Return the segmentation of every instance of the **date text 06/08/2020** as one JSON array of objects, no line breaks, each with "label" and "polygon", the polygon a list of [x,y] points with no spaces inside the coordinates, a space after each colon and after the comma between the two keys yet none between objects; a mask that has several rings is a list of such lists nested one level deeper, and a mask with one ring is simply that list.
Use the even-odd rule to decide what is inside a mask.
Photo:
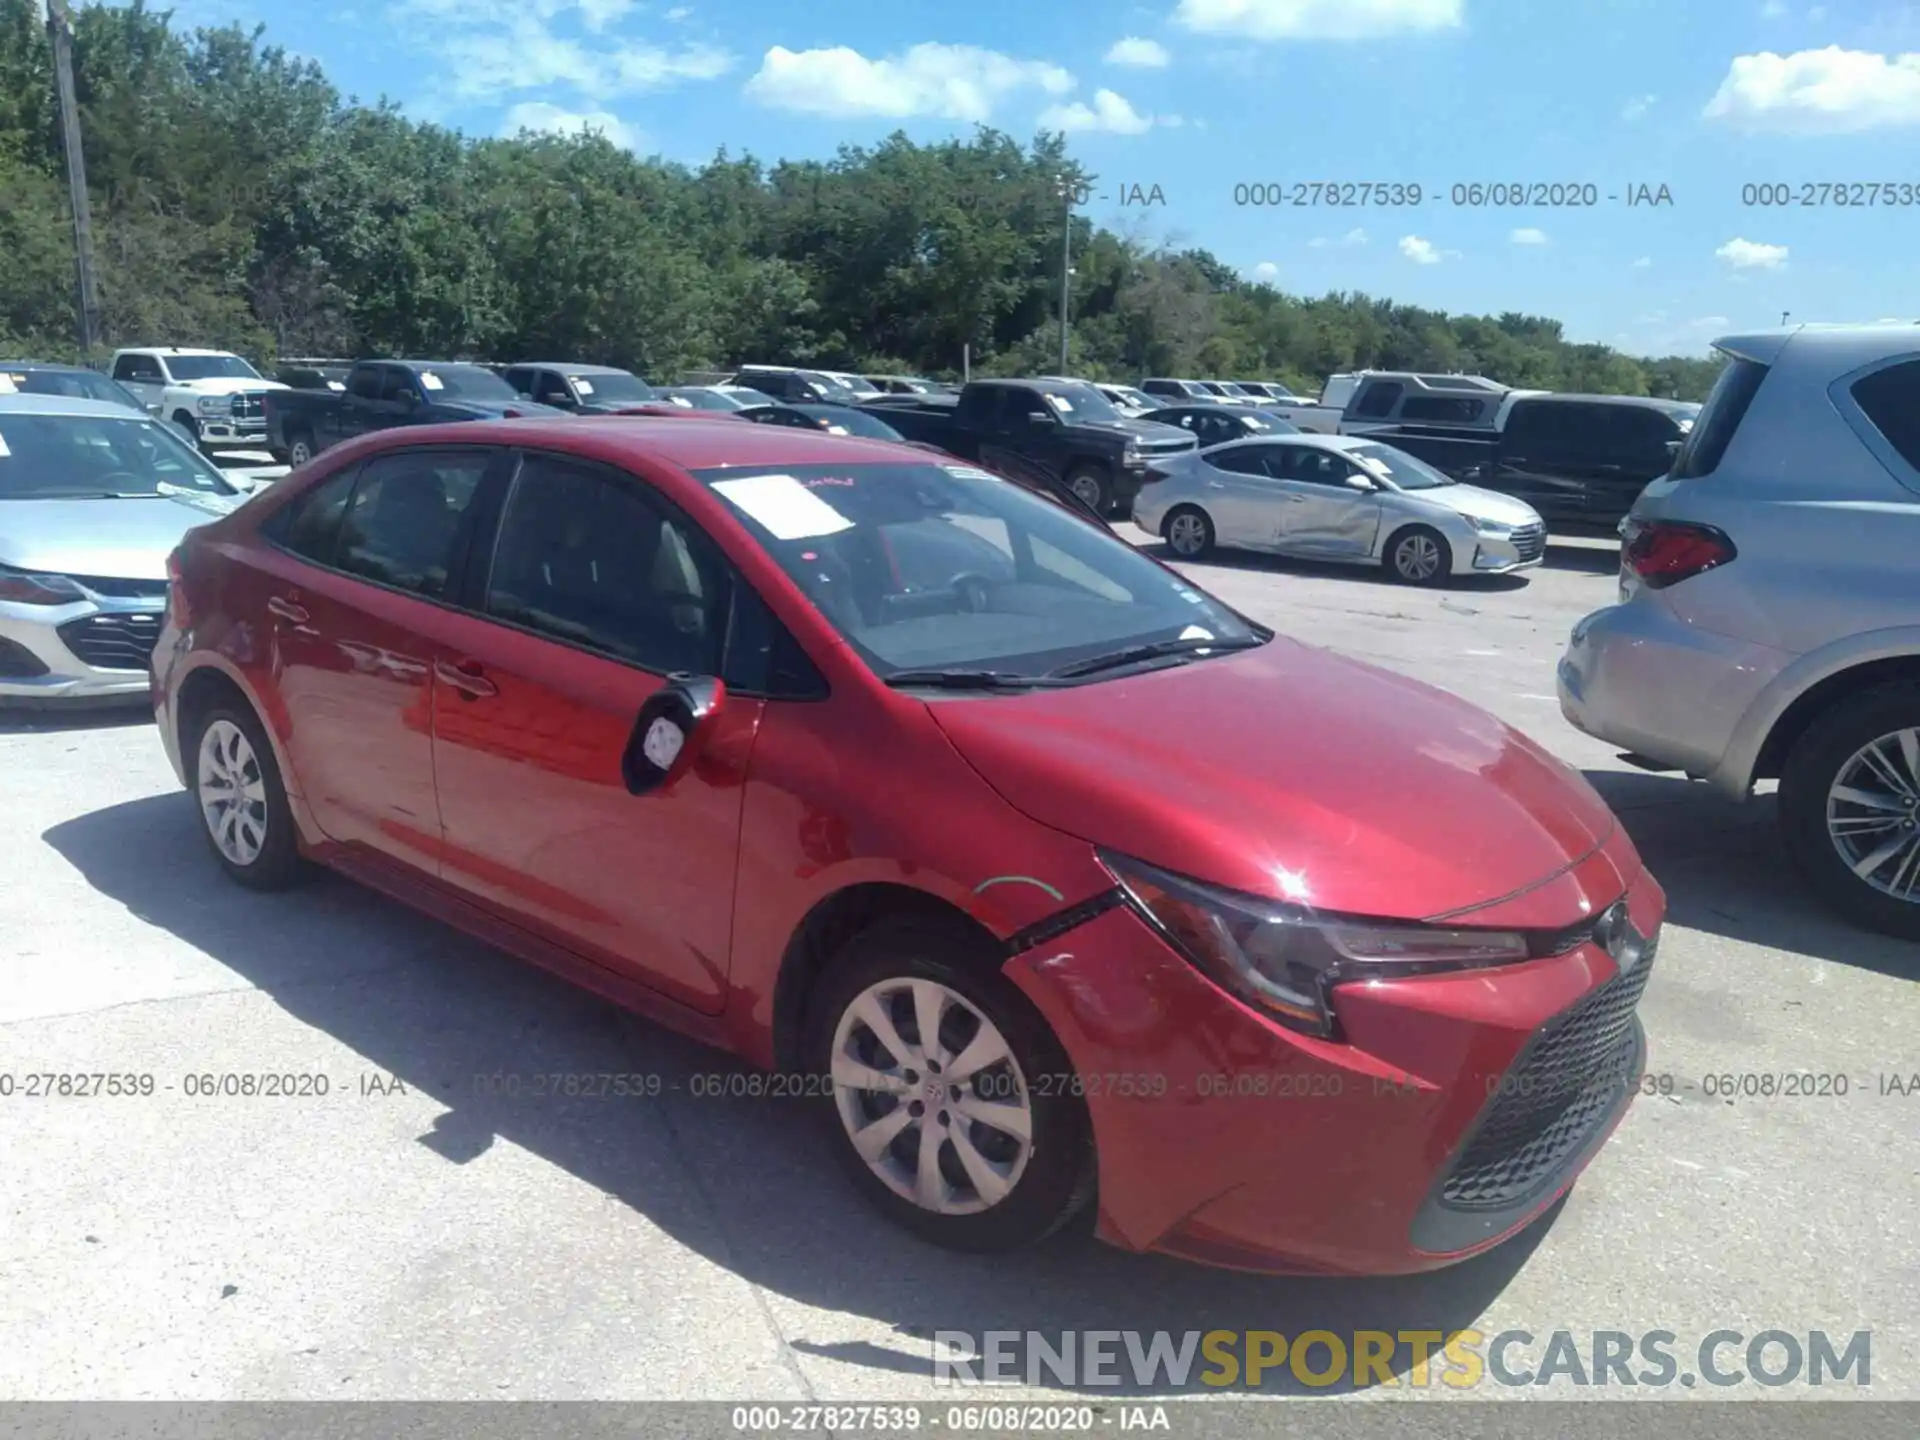
[{"label": "date text 06/08/2020", "polygon": [[1607,186],[1580,180],[1501,180],[1455,182],[1444,186],[1402,181],[1301,180],[1241,182],[1233,186],[1232,201],[1236,206],[1270,208],[1415,208],[1430,205],[1462,209],[1591,209],[1606,204],[1632,208],[1671,208],[1675,202],[1670,186],[1659,182],[1636,182]]}]

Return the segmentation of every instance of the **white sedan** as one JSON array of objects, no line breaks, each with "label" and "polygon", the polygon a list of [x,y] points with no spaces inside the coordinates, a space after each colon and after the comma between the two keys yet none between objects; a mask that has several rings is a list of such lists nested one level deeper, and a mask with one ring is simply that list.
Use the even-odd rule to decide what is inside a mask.
[{"label": "white sedan", "polygon": [[1338,562],[1384,565],[1395,578],[1411,584],[1438,585],[1456,576],[1511,573],[1542,562],[1547,529],[1536,510],[1513,497],[1461,483],[1404,452],[1365,438],[1302,434],[1233,441],[1157,462],[1134,503],[1134,523],[1163,537],[1178,559],[1199,559],[1217,545]]}]

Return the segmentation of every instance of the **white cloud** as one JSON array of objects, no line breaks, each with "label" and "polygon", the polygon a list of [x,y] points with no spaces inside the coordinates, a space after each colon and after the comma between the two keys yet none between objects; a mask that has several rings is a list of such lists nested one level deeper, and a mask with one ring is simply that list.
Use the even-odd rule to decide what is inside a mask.
[{"label": "white cloud", "polygon": [[1717,249],[1714,254],[1737,270],[1762,269],[1778,269],[1784,266],[1789,256],[1788,247],[1750,241],[1743,238],[1735,238]]},{"label": "white cloud", "polygon": [[1256,279],[1262,282],[1270,283],[1278,276],[1279,270],[1277,265],[1270,261],[1263,261],[1253,266],[1253,273]]},{"label": "white cloud", "polygon": [[1180,0],[1173,17],[1175,24],[1200,33],[1237,35],[1260,40],[1297,39],[1359,40],[1454,29],[1462,26],[1465,0]]},{"label": "white cloud", "polygon": [[1631,268],[1636,269],[1649,269],[1653,267],[1654,262],[1651,256],[1640,256],[1632,264]]},{"label": "white cloud", "polygon": [[1154,40],[1136,37],[1126,37],[1117,42],[1109,49],[1104,58],[1106,63],[1126,67],[1156,69],[1168,66],[1171,58],[1165,47]]},{"label": "white cloud", "polygon": [[1728,316],[1720,315],[1714,315],[1698,318],[1688,322],[1687,328],[1694,331],[1722,331],[1732,323]]},{"label": "white cloud", "polygon": [[504,137],[517,136],[522,130],[564,135],[598,132],[616,145],[629,150],[638,150],[642,138],[639,132],[608,111],[573,112],[547,102],[524,102],[513,106],[506,113],[499,133]]},{"label": "white cloud", "polygon": [[597,33],[603,31],[607,26],[628,12],[632,7],[634,0],[577,0],[582,22],[588,30]]},{"label": "white cloud", "polygon": [[1644,117],[1657,101],[1657,95],[1647,94],[1632,98],[1622,107],[1621,119],[1628,122],[1636,121]]},{"label": "white cloud", "polygon": [[1075,81],[1065,69],[1049,62],[1021,60],[978,47],[927,42],[915,45],[895,57],[871,59],[846,46],[794,52],[778,45],[766,52],[760,70],[746,83],[746,94],[768,107],[824,116],[905,118],[923,116],[978,123],[989,120],[999,102],[1016,92],[1035,88],[1056,97],[1072,91]]},{"label": "white cloud", "polygon": [[1367,245],[1369,236],[1365,230],[1356,228],[1337,238],[1318,237],[1308,242],[1310,248],[1322,249],[1331,248],[1350,248]]},{"label": "white cloud", "polygon": [[1543,246],[1549,243],[1548,237],[1544,231],[1531,227],[1524,227],[1513,230],[1509,237],[1511,244],[1527,246]]},{"label": "white cloud", "polygon": [[680,81],[712,80],[732,69],[734,57],[709,45],[695,45],[672,49],[637,42],[597,41],[590,47],[554,34],[535,13],[514,14],[496,27],[442,36],[436,47],[449,64],[453,93],[468,98],[566,85],[592,100],[665,88]]},{"label": "white cloud", "polygon": [[1442,251],[1430,241],[1421,237],[1410,235],[1399,240],[1399,250],[1405,258],[1419,265],[1432,265],[1441,263],[1443,258],[1457,257],[1457,252]]},{"label": "white cloud", "polygon": [[664,18],[670,22],[680,22],[688,18],[693,13],[689,7],[677,6],[665,11]]},{"label": "white cloud", "polygon": [[1776,19],[1784,17],[1788,12],[1788,6],[1781,0],[1766,0],[1761,9],[1761,16],[1766,19]]},{"label": "white cloud", "polygon": [[1726,121],[1752,129],[1827,134],[1856,133],[1872,129],[1920,124],[1920,54],[1887,55],[1864,51],[1849,51],[1836,46],[1784,55],[1767,52],[1735,57],[1720,87],[1704,111],[1707,118]]},{"label": "white cloud", "polygon": [[1079,102],[1048,107],[1040,116],[1037,123],[1044,131],[1093,132],[1119,134],[1140,134],[1153,127],[1157,117],[1139,114],[1124,97],[1111,90],[1101,89],[1094,94],[1092,106]]}]

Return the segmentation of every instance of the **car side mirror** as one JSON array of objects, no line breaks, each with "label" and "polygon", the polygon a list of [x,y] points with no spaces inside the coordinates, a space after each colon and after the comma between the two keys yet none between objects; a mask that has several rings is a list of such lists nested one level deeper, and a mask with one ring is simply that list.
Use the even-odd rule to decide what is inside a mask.
[{"label": "car side mirror", "polygon": [[1379,488],[1378,483],[1371,477],[1361,472],[1352,472],[1346,478],[1346,484],[1351,488],[1364,492],[1372,492]]},{"label": "car side mirror", "polygon": [[408,409],[418,408],[422,403],[422,398],[419,393],[411,390],[399,391],[395,398],[402,407]]},{"label": "car side mirror", "polygon": [[642,705],[622,761],[623,778],[630,793],[637,796],[666,790],[692,768],[713,733],[725,701],[725,686],[718,678],[684,673],[669,677],[669,683]]},{"label": "car side mirror", "polygon": [[1677,458],[1679,452],[1683,446],[1684,441],[1680,439],[1670,439],[1663,443],[1670,461]]},{"label": "car side mirror", "polygon": [[1036,410],[1028,412],[1028,420],[1031,425],[1038,426],[1051,426],[1054,422],[1054,417],[1050,412]]}]

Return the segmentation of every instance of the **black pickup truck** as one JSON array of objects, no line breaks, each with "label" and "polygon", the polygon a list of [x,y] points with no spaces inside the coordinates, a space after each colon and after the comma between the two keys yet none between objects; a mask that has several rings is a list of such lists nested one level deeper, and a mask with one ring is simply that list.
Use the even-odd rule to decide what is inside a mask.
[{"label": "black pickup truck", "polygon": [[1524,500],[1557,530],[1613,532],[1648,483],[1668,473],[1700,407],[1686,402],[1636,397],[1526,392],[1509,397],[1488,429],[1405,422],[1364,428],[1365,438],[1396,447],[1460,480]]},{"label": "black pickup truck", "polygon": [[479,365],[457,362],[377,360],[355,362],[346,378],[344,391],[291,389],[265,391],[268,449],[282,463],[298,466],[333,445],[365,433],[398,426],[565,413],[522,396],[495,373]]},{"label": "black pickup truck", "polygon": [[1150,464],[1198,446],[1193,435],[1176,427],[1125,418],[1096,390],[1076,383],[1018,379],[972,381],[956,396],[895,395],[872,400],[859,407],[884,420],[908,440],[928,443],[957,456],[981,462],[993,455],[1014,455],[1059,478],[1065,487],[1100,514],[1128,514]]}]

